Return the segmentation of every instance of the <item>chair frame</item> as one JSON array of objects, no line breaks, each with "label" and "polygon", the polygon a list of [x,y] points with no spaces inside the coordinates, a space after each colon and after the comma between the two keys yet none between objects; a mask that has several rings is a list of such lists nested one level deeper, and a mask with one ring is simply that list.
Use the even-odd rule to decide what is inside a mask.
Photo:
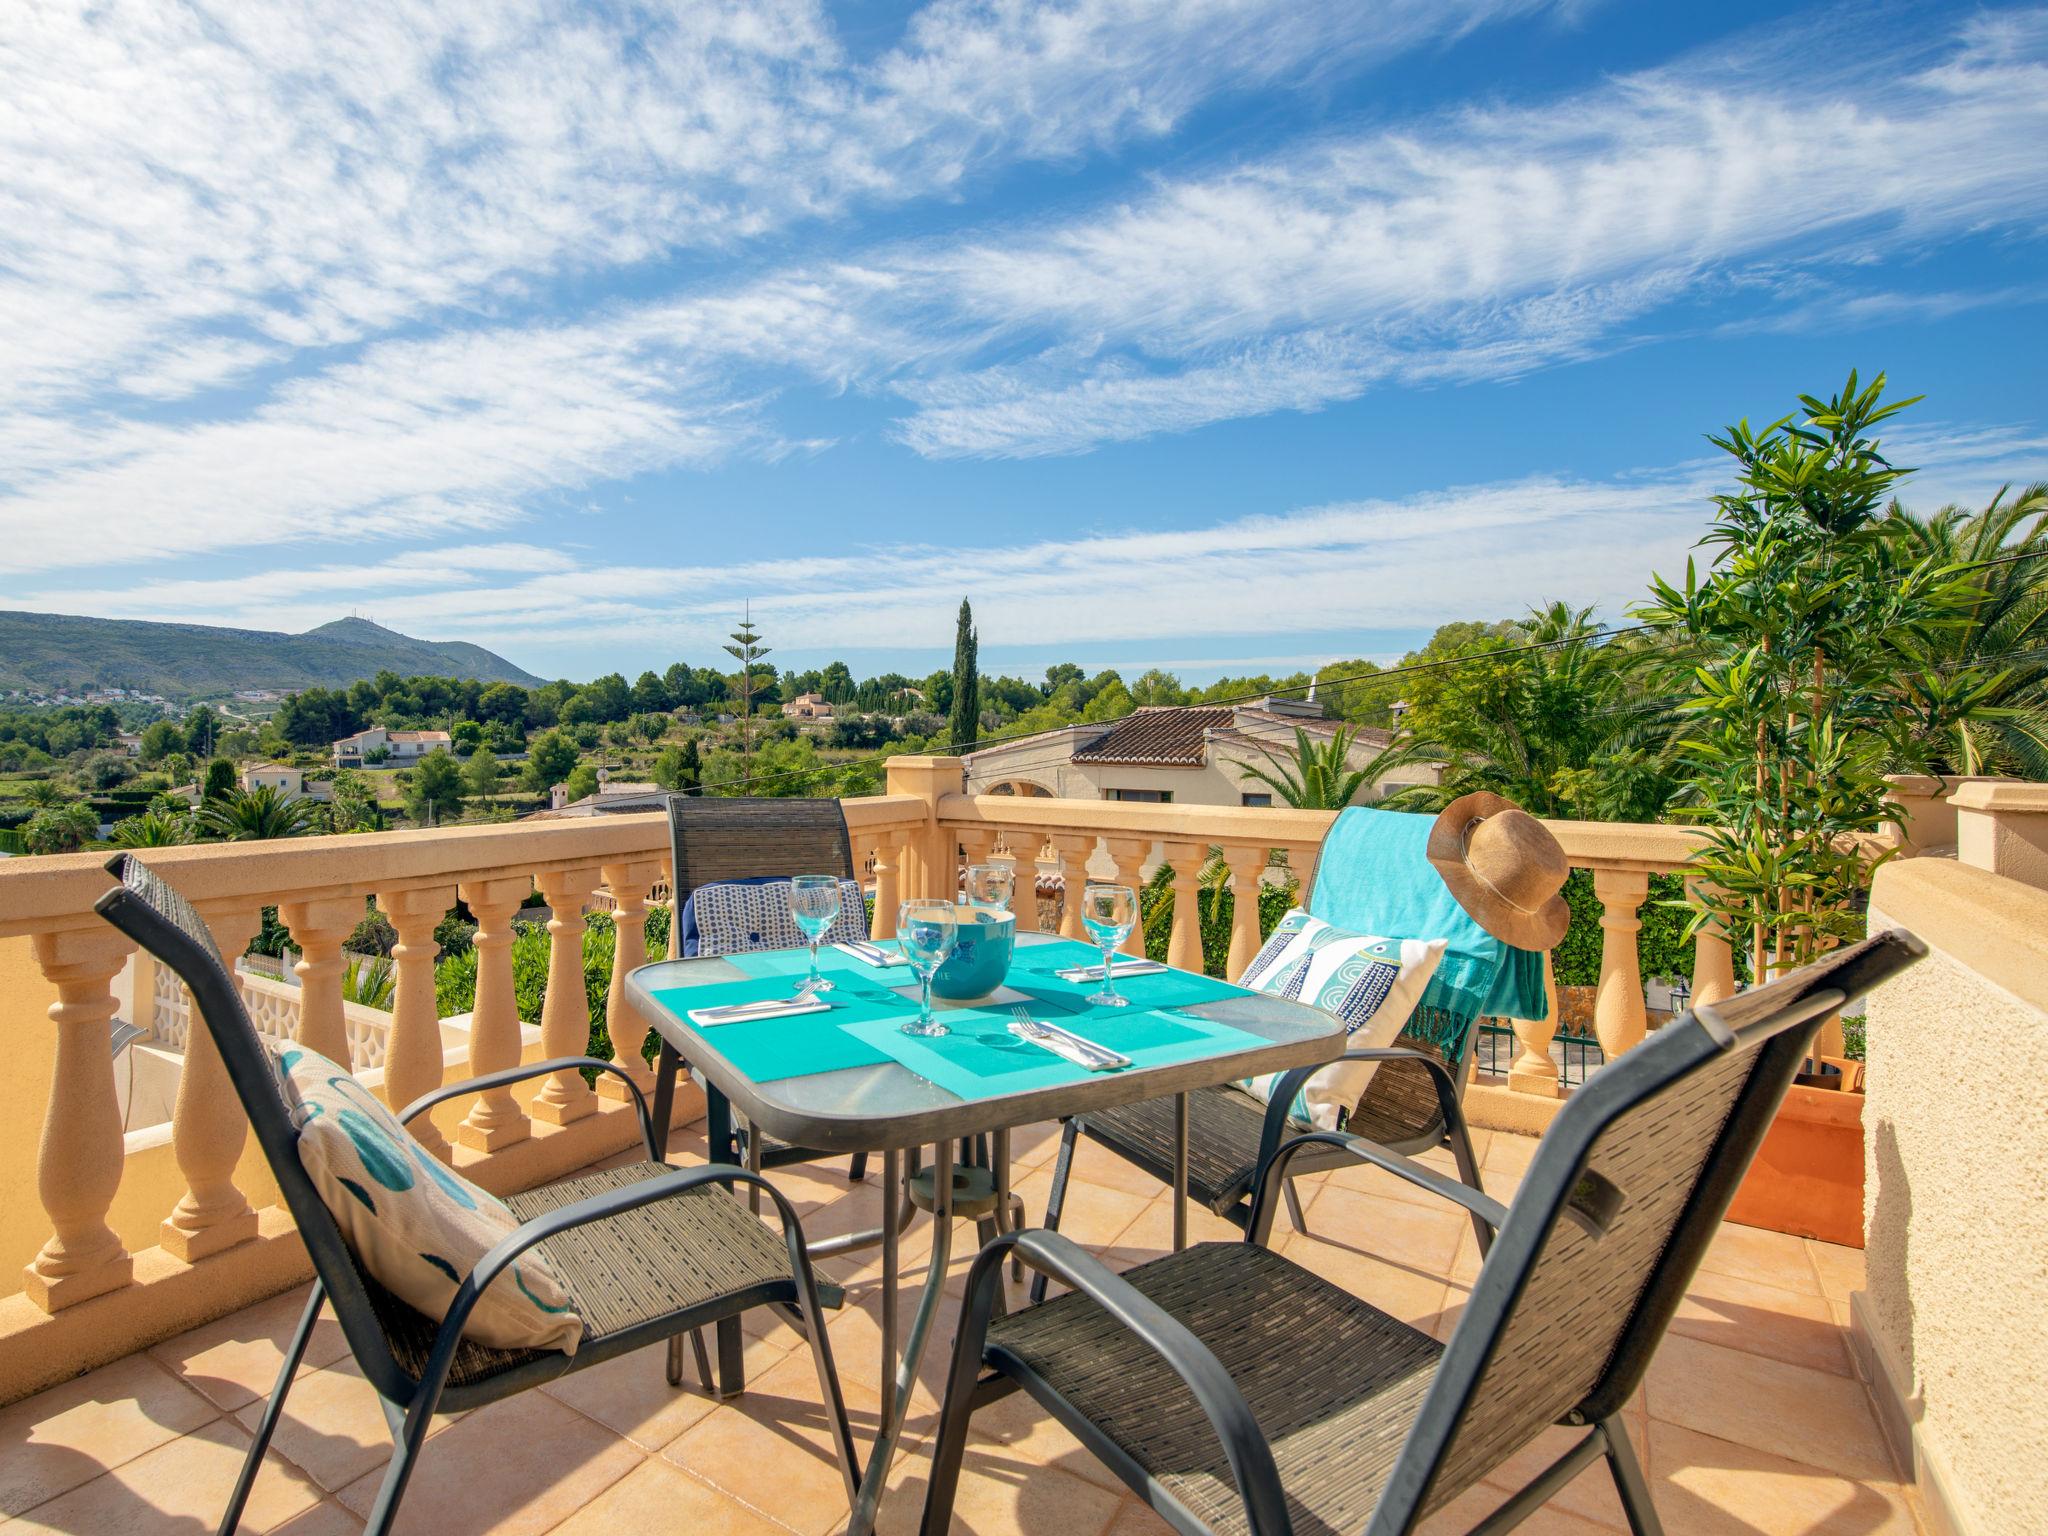
[{"label": "chair frame", "polygon": [[[1472,1529],[1472,1536],[1497,1536],[1518,1524],[1595,1459],[1605,1457],[1634,1536],[1662,1536],[1650,1491],[1621,1417],[1825,1017],[1923,956],[1926,947],[1913,935],[1893,930],[1724,1004],[1698,1006],[1599,1072],[1565,1104],[1542,1142],[1512,1208],[1379,1144],[1341,1132],[1316,1131],[1287,1141],[1263,1167],[1245,1243],[1267,1246],[1289,1162],[1307,1148],[1337,1149],[1457,1204],[1498,1234],[1380,1495],[1364,1536],[1407,1536],[1422,1519],[1431,1485],[1479,1397],[1483,1380],[1556,1224],[1568,1220],[1597,1237],[1616,1214],[1586,1166],[1601,1136],[1621,1118],[1733,1051],[1755,1045],[1756,1056],[1639,1291],[1598,1380],[1558,1422],[1585,1431],[1578,1442]],[[1004,1258],[1011,1255],[1084,1295],[1145,1342],[1189,1387],[1218,1437],[1254,1536],[1288,1536],[1292,1529],[1273,1454],[1240,1390],[1211,1351],[1173,1315],[1067,1238],[1040,1230],[1005,1235],[984,1249],[972,1269],[938,1434],[922,1530],[936,1536],[949,1526],[969,1422],[977,1407],[1024,1389],[1179,1532],[1205,1536],[1209,1528],[1024,1361],[986,1343]]]},{"label": "chair frame", "polygon": [[[331,1302],[353,1356],[378,1396],[394,1438],[394,1452],[366,1525],[368,1536],[389,1531],[436,1411],[464,1411],[757,1308],[773,1305],[806,1335],[827,1406],[849,1506],[856,1491],[859,1464],[800,1221],[785,1197],[757,1174],[725,1164],[679,1169],[572,1202],[527,1220],[487,1253],[459,1286],[417,1378],[395,1356],[357,1264],[297,1153],[298,1130],[288,1114],[268,1051],[253,1026],[228,970],[196,912],[132,853],[122,853],[105,866],[122,883],[94,904],[101,917],[173,969],[189,989],[312,1260],[315,1277],[307,1304],[289,1344],[220,1525],[221,1536],[234,1533],[323,1304]],[[789,1281],[753,1286],[648,1319],[566,1354],[548,1350],[473,1383],[448,1385],[468,1316],[492,1281],[525,1252],[553,1236],[709,1185],[764,1193],[776,1210],[790,1263]],[[445,1100],[563,1070],[592,1069],[619,1075],[632,1094],[649,1162],[661,1162],[650,1107],[629,1074],[609,1062],[578,1056],[535,1062],[447,1085],[410,1103],[397,1117],[403,1125]],[[711,1384],[699,1342],[699,1369]],[[160,909],[165,895],[178,905]]]}]

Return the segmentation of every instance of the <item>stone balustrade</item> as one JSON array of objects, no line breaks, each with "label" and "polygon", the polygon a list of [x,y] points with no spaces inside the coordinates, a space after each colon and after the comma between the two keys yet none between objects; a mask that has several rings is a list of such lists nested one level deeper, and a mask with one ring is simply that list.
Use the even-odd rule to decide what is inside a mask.
[{"label": "stone balustrade", "polygon": [[[0,1017],[18,1077],[15,1109],[0,1138],[0,1400],[288,1285],[305,1264],[223,1069],[181,986],[91,911],[110,884],[101,852],[10,861],[0,871]],[[669,896],[666,817],[646,814],[386,834],[167,848],[144,857],[201,910],[225,955],[241,953],[272,906],[299,947],[296,986],[242,973],[237,981],[260,1030],[351,1062],[373,1090],[398,1107],[450,1080],[550,1054],[583,1054],[592,1023],[581,958],[584,906],[601,887],[620,924],[619,959],[627,968],[645,958],[640,929],[649,901]],[[453,1101],[417,1126],[424,1144],[472,1177],[499,1192],[525,1187],[631,1145],[638,1128],[623,1093],[595,1094],[578,1073],[561,1073],[515,1090]],[[185,1055],[170,1125],[124,1131],[108,1037],[114,1018],[146,1014],[156,1042]],[[448,1051],[436,1005],[434,927],[460,897],[475,920],[479,975],[465,1054]],[[881,795],[847,804],[857,851],[886,892],[904,859],[928,858],[929,812],[920,801]],[[374,903],[398,930],[390,1013],[345,1002],[343,944]],[[513,913],[535,888],[551,903],[549,976],[538,1034],[518,1018],[511,955]],[[646,1029],[614,987],[604,1017],[620,1059],[637,1067]]]}]

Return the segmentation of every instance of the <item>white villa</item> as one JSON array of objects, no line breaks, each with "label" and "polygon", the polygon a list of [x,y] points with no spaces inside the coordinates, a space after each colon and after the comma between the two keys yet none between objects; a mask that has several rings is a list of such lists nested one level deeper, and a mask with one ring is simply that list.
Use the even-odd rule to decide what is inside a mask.
[{"label": "white villa", "polygon": [[333,764],[337,767],[361,767],[369,753],[382,749],[391,763],[399,765],[410,764],[438,749],[452,751],[452,740],[449,732],[437,730],[396,731],[376,725],[332,743]]},{"label": "white villa", "polygon": [[[1334,736],[1344,722],[1326,718],[1319,703],[1271,697],[1248,704],[1207,708],[1143,707],[1115,722],[1071,725],[1001,743],[966,755],[967,792],[1136,802],[1269,807],[1275,800],[1270,787],[1245,771],[1245,763],[1271,768],[1267,750],[1284,762],[1292,760],[1297,727],[1324,738]],[[1353,767],[1361,767],[1394,739],[1388,731],[1359,727],[1348,757]],[[1437,783],[1438,769],[1418,764],[1374,786],[1387,793],[1408,783]]]}]

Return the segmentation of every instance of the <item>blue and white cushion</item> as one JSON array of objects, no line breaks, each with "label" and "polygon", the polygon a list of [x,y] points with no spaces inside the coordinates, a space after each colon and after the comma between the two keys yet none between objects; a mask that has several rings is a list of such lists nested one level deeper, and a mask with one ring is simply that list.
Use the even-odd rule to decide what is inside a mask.
[{"label": "blue and white cushion", "polygon": [[[1447,941],[1393,938],[1349,932],[1296,908],[1284,917],[1238,981],[1245,988],[1303,1001],[1342,1018],[1347,1026],[1346,1049],[1390,1046],[1409,1019],[1441,960]],[[1378,1064],[1337,1062],[1319,1069],[1297,1094],[1289,1114],[1320,1129],[1340,1130],[1345,1116],[1361,1101]],[[1244,1088],[1268,1102],[1281,1074],[1270,1074],[1246,1081]]]},{"label": "blue and white cushion", "polygon": [[[276,1052],[277,1072],[298,1130],[297,1155],[360,1265],[386,1289],[432,1320],[444,1318],[461,1282],[487,1253],[520,1225],[504,1202],[449,1169],[424,1149],[358,1079],[331,1060],[293,1043]],[[465,1323],[464,1337],[502,1349],[551,1349],[574,1354],[584,1331],[572,1297],[538,1248],[528,1249],[484,1291]]]},{"label": "blue and white cushion", "polygon": [[[788,880],[711,883],[697,888],[689,899],[698,955],[710,956],[803,946],[805,941],[790,912]],[[822,943],[867,941],[869,933],[862,890],[856,880],[841,881],[841,911]]]}]

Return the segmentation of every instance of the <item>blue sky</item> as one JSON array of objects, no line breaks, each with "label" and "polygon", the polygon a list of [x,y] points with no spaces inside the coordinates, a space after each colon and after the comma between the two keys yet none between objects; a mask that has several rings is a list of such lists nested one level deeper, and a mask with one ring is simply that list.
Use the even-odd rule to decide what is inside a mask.
[{"label": "blue sky", "polygon": [[653,7],[408,0],[203,7],[113,0],[86,13],[35,7],[0,40],[0,606],[299,630],[352,611],[425,638],[477,640],[548,676],[709,661],[744,599],[784,663],[923,672],[947,657],[958,598],[975,601],[985,669],[1169,665],[1187,677],[1401,652],[1444,619],[1500,617],[1560,597],[1619,615],[1653,569],[1678,570],[1719,477],[1702,435],[1741,414],[1765,420],[1857,367],[1929,397],[1897,435],[1917,505],[1983,500],[2004,481],[2048,477],[2048,12],[2033,7],[1664,5],[1524,0],[948,0]]}]

